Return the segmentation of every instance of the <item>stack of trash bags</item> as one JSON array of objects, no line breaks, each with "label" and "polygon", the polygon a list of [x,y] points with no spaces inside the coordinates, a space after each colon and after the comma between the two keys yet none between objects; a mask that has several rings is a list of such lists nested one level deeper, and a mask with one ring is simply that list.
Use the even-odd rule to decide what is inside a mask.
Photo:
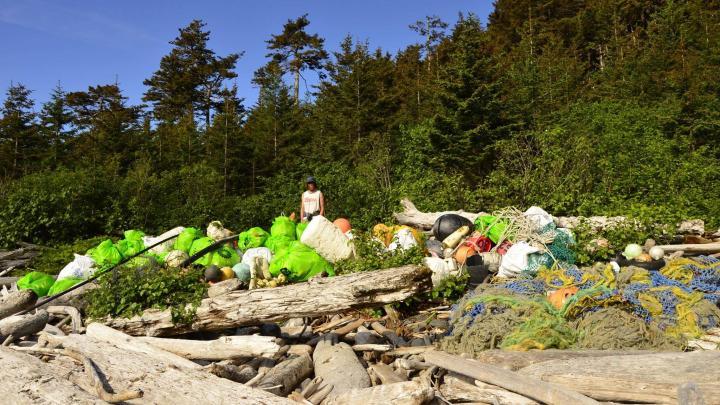
[{"label": "stack of trash bags", "polygon": [[[353,257],[354,251],[349,221],[343,219],[332,222],[321,216],[315,216],[310,222],[297,224],[287,216],[278,216],[273,222],[269,233],[258,226],[239,233],[237,242],[225,243],[196,259],[192,264],[206,267],[206,281],[215,282],[234,277],[247,281],[264,266],[272,277],[279,277],[290,282],[303,281],[322,273],[334,276],[332,263]],[[115,242],[108,238],[82,255],[75,254],[74,260],[66,265],[56,277],[38,272],[30,272],[18,281],[18,289],[31,289],[40,297],[62,292],[101,271],[121,264],[125,267],[138,268],[150,268],[161,265],[178,267],[192,256],[213,244],[235,234],[217,221],[212,221],[205,232],[193,227],[177,227],[156,237],[146,235],[140,230],[125,230],[123,239]],[[158,245],[139,255],[144,249],[154,245]]]},{"label": "stack of trash bags", "polygon": [[451,331],[441,344],[447,351],[473,353],[492,348],[520,350],[558,348],[633,349],[675,350],[683,349],[688,340],[702,335],[705,330],[716,327],[720,324],[720,310],[717,305],[720,298],[720,259],[702,256],[693,259],[681,258],[671,260],[659,270],[650,270],[633,266],[619,268],[611,264],[598,263],[594,267],[581,269],[575,266],[540,267],[534,275],[525,274],[512,279],[495,278],[494,282],[481,285],[469,293],[454,307],[451,317]]}]

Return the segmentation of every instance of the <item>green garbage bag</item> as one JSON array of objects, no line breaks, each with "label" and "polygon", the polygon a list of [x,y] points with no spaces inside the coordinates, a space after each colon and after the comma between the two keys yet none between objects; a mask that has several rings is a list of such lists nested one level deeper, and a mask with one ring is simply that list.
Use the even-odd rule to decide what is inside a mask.
[{"label": "green garbage bag", "polygon": [[175,242],[173,249],[176,250],[180,250],[187,253],[189,252],[192,245],[195,240],[203,236],[201,231],[193,227],[189,227],[184,229],[178,236]]},{"label": "green garbage bag", "polygon": [[83,281],[85,279],[74,277],[69,277],[61,280],[56,280],[50,289],[49,288],[48,295],[51,296],[60,293]]},{"label": "green garbage bag", "polygon": [[263,245],[268,248],[274,254],[280,250],[288,246],[293,240],[284,236],[269,236]]},{"label": "green garbage bag", "polygon": [[124,232],[125,238],[121,240],[116,243],[116,247],[123,256],[125,258],[133,256],[145,249],[145,246],[142,238],[146,235],[143,232],[135,230],[129,230]]},{"label": "green garbage bag", "polygon": [[55,282],[55,280],[52,276],[45,273],[33,271],[33,272],[28,273],[17,281],[18,289],[22,290],[29,289],[35,292],[38,297],[43,297],[47,295],[49,290]]},{"label": "green garbage bag", "polygon": [[97,264],[99,268],[114,266],[121,262],[123,258],[121,253],[109,238],[99,244],[96,248],[92,249],[92,251],[89,255]]},{"label": "green garbage bag", "polygon": [[475,224],[476,229],[493,241],[496,245],[507,228],[507,223],[503,221],[498,221],[496,216],[489,215],[481,215],[476,219]]},{"label": "green garbage bag", "polygon": [[232,248],[228,246],[223,246],[216,250],[213,254],[211,260],[211,264],[215,265],[221,268],[224,267],[232,267],[236,264],[240,262],[240,258],[236,251]]},{"label": "green garbage bag", "polygon": [[296,227],[295,223],[289,217],[283,216],[279,216],[274,220],[270,230],[270,235],[278,237],[283,236],[288,238],[291,240],[296,240]]},{"label": "green garbage bag", "polygon": [[296,225],[296,240],[300,240],[302,235],[304,231],[307,227],[309,223],[307,222],[302,222]]},{"label": "green garbage bag", "polygon": [[141,269],[150,269],[155,267],[158,265],[158,261],[151,255],[142,255],[133,258],[123,265],[128,268]]},{"label": "green garbage bag", "polygon": [[266,231],[259,227],[255,227],[241,233],[238,237],[238,248],[244,251],[253,248],[262,247],[269,235]]},{"label": "green garbage bag", "polygon": [[[208,237],[203,237],[195,240],[192,244],[189,253],[190,256],[192,256],[200,251],[205,248],[211,245],[216,242],[212,238]],[[213,255],[213,252],[209,252],[198,259],[193,263],[198,264],[204,266],[209,266],[211,263]]]},{"label": "green garbage bag", "polygon": [[289,281],[295,282],[300,281],[305,281],[314,276],[324,271],[333,277],[335,274],[331,265],[311,248],[299,242],[294,241],[285,249],[281,251],[272,258],[269,268],[270,273],[275,277],[282,273],[286,275]]}]

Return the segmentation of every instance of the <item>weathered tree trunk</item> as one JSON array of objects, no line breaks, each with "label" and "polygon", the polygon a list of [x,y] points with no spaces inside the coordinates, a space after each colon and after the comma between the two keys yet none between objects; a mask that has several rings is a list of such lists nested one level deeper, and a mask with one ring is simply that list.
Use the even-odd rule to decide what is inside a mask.
[{"label": "weathered tree trunk", "polygon": [[302,381],[312,373],[313,369],[312,364],[312,360],[309,354],[305,353],[297,356],[293,356],[280,363],[267,372],[257,385],[257,387],[280,396],[286,396],[292,392]]},{"label": "weathered tree trunk", "polygon": [[353,389],[371,387],[369,375],[358,359],[351,347],[345,343],[340,343],[333,345],[330,340],[323,340],[316,345],[313,356],[315,371],[315,375],[321,377],[326,384],[333,385],[334,389],[331,391],[331,395],[337,395]]},{"label": "weathered tree trunk", "polygon": [[658,245],[667,253],[671,253],[681,251],[692,254],[704,254],[715,253],[720,252],[720,241],[715,243],[697,244],[662,245]]},{"label": "weathered tree trunk", "polygon": [[707,404],[720,404],[720,364],[720,351],[686,352],[682,352],[578,358],[563,360],[554,360],[532,365],[520,370],[520,374],[530,376],[567,387],[602,401],[628,402],[678,403],[678,386],[685,382],[693,382],[703,394]]},{"label": "weathered tree trunk", "polygon": [[465,375],[480,381],[498,386],[538,401],[553,404],[598,405],[596,401],[581,394],[556,385],[546,383],[539,379],[524,376],[498,367],[438,351],[431,351],[424,354],[426,361],[451,371]]},{"label": "weathered tree trunk", "polygon": [[22,290],[14,292],[0,300],[0,319],[2,319],[28,308],[32,306],[37,300],[37,296],[33,291],[28,289],[29,290]]},{"label": "weathered tree trunk", "polygon": [[275,288],[235,291],[210,299],[204,299],[197,310],[195,321],[190,325],[177,325],[173,324],[170,310],[146,310],[142,315],[131,318],[111,318],[106,320],[107,325],[132,335],[163,336],[176,335],[196,331],[217,331],[242,326],[301,317],[314,317],[367,307],[374,307],[403,300],[414,295],[431,289],[430,271],[423,267],[410,265],[402,267],[313,280],[312,282],[301,283]]},{"label": "weathered tree trunk", "polygon": [[53,372],[53,368],[39,359],[29,354],[21,353],[5,347],[0,347],[0,397],[3,403],[14,404],[98,404],[104,403],[68,380],[65,376]]},{"label": "weathered tree trunk", "polygon": [[488,385],[481,387],[463,380],[463,379],[453,375],[445,375],[443,383],[439,387],[439,391],[444,399],[453,403],[458,403],[475,402],[492,404],[496,403],[500,405],[536,405],[539,403],[515,393],[493,386]]},{"label": "weathered tree trunk", "polygon": [[139,337],[138,339],[151,345],[191,360],[209,360],[213,361],[247,357],[272,357],[280,350],[280,346],[275,342],[275,338],[270,336],[248,335],[246,336],[225,336],[209,341],[147,337]]},{"label": "weathered tree trunk", "polygon": [[495,349],[481,352],[476,355],[475,359],[482,363],[490,364],[504,368],[512,371],[516,371],[534,364],[555,360],[566,360],[585,357],[597,357],[627,355],[654,354],[656,352],[645,350],[561,350],[557,349],[537,350],[522,352]]},{"label": "weathered tree trunk", "polygon": [[405,198],[400,203],[403,208],[403,212],[395,213],[394,216],[399,224],[406,225],[424,230],[430,230],[437,219],[442,215],[451,213],[460,215],[474,222],[479,214],[461,211],[425,212],[419,211],[411,201]]},{"label": "weathered tree trunk", "polygon": [[39,310],[37,313],[18,316],[13,316],[0,320],[0,339],[5,340],[7,337],[12,336],[16,339],[37,333],[43,330],[49,319],[49,314],[44,310]]},{"label": "weathered tree trunk", "polygon": [[425,404],[434,398],[434,390],[429,386],[417,381],[404,382],[361,389],[354,389],[338,395],[331,393],[327,400],[322,404],[327,405],[354,405],[358,404],[367,405],[386,405],[390,404],[405,405],[420,405]]},{"label": "weathered tree trunk", "polygon": [[[159,349],[148,350],[143,343],[125,334],[124,341],[110,344],[86,335],[73,335],[65,337],[47,337],[50,342],[78,352],[92,359],[104,374],[111,387],[131,389],[140,389],[145,393],[142,399],[126,401],[130,404],[165,403],[171,402],[175,405],[195,405],[204,403],[290,404],[287,400],[262,391],[253,389],[229,380],[218,377],[202,369],[177,366],[182,361],[189,361]],[[58,370],[62,370],[69,380],[88,389],[94,388],[84,386],[86,379],[83,372],[74,367],[68,367],[67,363],[53,362]],[[172,356],[178,357],[172,362]]]}]

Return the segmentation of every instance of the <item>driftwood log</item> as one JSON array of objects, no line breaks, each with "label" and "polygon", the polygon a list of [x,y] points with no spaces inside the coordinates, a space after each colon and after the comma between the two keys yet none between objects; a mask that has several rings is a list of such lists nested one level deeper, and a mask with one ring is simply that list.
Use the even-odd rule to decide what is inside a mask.
[{"label": "driftwood log", "polygon": [[667,245],[658,245],[667,253],[672,253],[680,251],[684,252],[687,254],[707,254],[720,252],[720,242],[714,242],[716,243],[696,244],[689,244]]},{"label": "driftwood log", "polygon": [[257,387],[280,396],[286,396],[291,393],[296,386],[312,373],[313,369],[312,359],[308,353],[299,355],[290,357],[269,370],[262,379],[258,382]]},{"label": "driftwood log", "polygon": [[12,336],[11,341],[19,338],[37,333],[43,330],[49,319],[49,314],[44,310],[40,310],[33,314],[29,314],[25,315],[8,317],[0,320],[0,337],[4,342],[8,337]]},{"label": "driftwood log", "polygon": [[503,389],[498,387],[482,383],[482,387],[470,382],[460,376],[452,374],[445,375],[443,383],[439,387],[440,395],[446,400],[453,403],[483,403],[505,405],[537,405],[537,402],[518,394]]},{"label": "driftwood log", "polygon": [[519,373],[552,383],[559,384],[599,400],[621,402],[678,403],[678,386],[687,382],[694,382],[704,397],[706,405],[720,404],[720,364],[720,351],[705,351],[703,352],[679,352],[621,356],[587,357],[563,360],[554,360],[532,365],[522,369]]},{"label": "driftwood log", "polygon": [[204,299],[197,310],[196,319],[191,325],[177,325],[173,324],[170,310],[147,310],[141,315],[129,319],[123,318],[111,318],[106,320],[106,324],[131,335],[162,336],[177,335],[194,331],[217,331],[242,326],[308,316],[313,317],[355,309],[378,306],[403,300],[414,295],[431,289],[430,271],[424,267],[411,265],[402,267],[321,279],[275,288],[235,291],[210,299]]},{"label": "driftwood log", "polygon": [[10,294],[0,300],[0,319],[2,319],[15,314],[23,310],[31,307],[37,300],[37,295],[31,290],[27,289],[10,293]]},{"label": "driftwood log", "polygon": [[[46,340],[52,345],[61,345],[65,348],[81,353],[91,359],[99,368],[110,385],[118,389],[139,390],[144,391],[144,398],[127,401],[128,404],[164,403],[170,402],[176,405],[193,405],[207,403],[288,404],[288,400],[217,376],[202,369],[178,366],[187,360],[168,352],[157,349],[148,351],[144,343],[126,335],[127,342],[118,342],[121,346],[84,335],[72,334],[66,337],[46,336]],[[88,384],[84,371],[66,362],[54,361],[50,363],[55,367],[55,375],[61,373],[71,381],[88,390],[94,390]],[[94,328],[88,327],[88,333]]]},{"label": "driftwood log", "polygon": [[0,347],[0,397],[3,403],[14,404],[100,404],[105,403],[79,387],[62,375],[54,372],[53,367],[34,356],[16,351],[6,347]]},{"label": "driftwood log", "polygon": [[386,405],[390,404],[417,405],[426,404],[434,398],[434,390],[429,385],[419,381],[410,381],[361,389],[354,389],[338,395],[333,393],[322,403],[325,405],[354,405],[358,404],[367,405]]},{"label": "driftwood log", "polygon": [[319,342],[315,348],[313,355],[314,369],[316,376],[321,377],[326,384],[333,385],[332,395],[337,395],[353,389],[370,387],[371,383],[367,372],[358,359],[352,348],[344,342],[333,344],[330,338]]},{"label": "driftwood log", "polygon": [[553,404],[597,405],[598,402],[584,395],[557,385],[546,383],[539,379],[526,376],[488,364],[484,364],[474,360],[465,359],[461,357],[438,351],[431,351],[424,354],[426,361],[448,370],[464,375],[489,384],[495,385],[508,390],[538,401]]},{"label": "driftwood log", "polygon": [[[430,230],[439,216],[446,214],[457,214],[469,219],[474,222],[476,218],[485,213],[473,213],[462,211],[425,212],[419,211],[411,201],[405,198],[401,200],[400,204],[403,210],[393,215],[400,225],[407,225],[424,230]],[[598,232],[607,228],[611,228],[628,221],[628,218],[623,216],[609,217],[602,216],[580,217],[566,217],[563,216],[555,218],[555,222],[558,227],[573,229],[582,223],[585,223]],[[688,234],[701,235],[705,233],[704,224],[703,220],[684,220],[677,225],[676,234]]]},{"label": "driftwood log", "polygon": [[222,360],[249,357],[272,357],[280,350],[280,346],[275,341],[275,337],[254,335],[244,336],[224,336],[217,339],[208,341],[181,339],[175,339],[151,337],[138,337],[141,341],[191,360]]},{"label": "driftwood log", "polygon": [[516,371],[534,364],[555,360],[567,360],[586,357],[599,357],[625,355],[630,355],[653,354],[657,352],[646,350],[561,350],[557,349],[537,350],[532,350],[524,352],[494,349],[480,352],[476,354],[474,358],[482,363],[495,365],[512,371]]}]

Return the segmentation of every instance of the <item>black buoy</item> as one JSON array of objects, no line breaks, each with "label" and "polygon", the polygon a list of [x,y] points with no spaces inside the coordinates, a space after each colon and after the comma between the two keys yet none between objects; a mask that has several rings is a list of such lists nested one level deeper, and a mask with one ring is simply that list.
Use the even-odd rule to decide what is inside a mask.
[{"label": "black buoy", "polygon": [[468,219],[462,216],[455,214],[444,214],[437,218],[432,229],[433,234],[438,241],[442,241],[459,228],[463,226],[469,226],[471,233],[474,229],[474,224]]},{"label": "black buoy", "polygon": [[220,281],[222,274],[219,268],[215,265],[211,265],[206,268],[204,273],[204,277],[207,282],[216,282]]}]

